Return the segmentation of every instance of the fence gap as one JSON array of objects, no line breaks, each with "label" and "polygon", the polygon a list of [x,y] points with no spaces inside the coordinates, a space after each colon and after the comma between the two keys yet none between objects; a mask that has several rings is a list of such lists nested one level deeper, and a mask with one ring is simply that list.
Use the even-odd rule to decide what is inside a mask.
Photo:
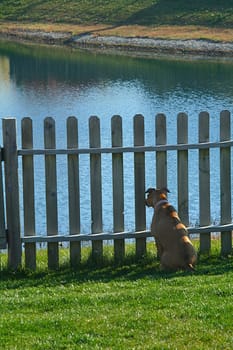
[{"label": "fence gap", "polygon": [[[227,224],[231,222],[231,147],[220,148],[220,187],[221,209],[221,224]],[[231,134],[231,128],[230,115],[229,111],[222,111],[220,114],[220,141],[226,141],[230,140]],[[221,233],[221,255],[229,255],[232,251],[232,231],[225,231]]]},{"label": "fence gap", "polygon": [[[102,216],[102,188],[101,165],[101,154],[90,154],[90,167],[91,189],[91,219],[92,221],[91,226],[91,230],[93,234],[100,233],[103,231]],[[89,118],[89,136],[90,148],[101,148],[100,133],[100,121],[98,117],[94,116]],[[92,256],[95,262],[103,258],[103,240],[97,240],[92,242]]]},{"label": "fence gap", "polygon": [[[144,200],[145,200],[145,152],[138,152],[134,154],[134,168],[135,190],[135,230],[140,231],[145,230],[146,224],[146,216]],[[134,120],[134,146],[144,146],[144,117],[141,115],[135,115]],[[137,238],[136,241],[136,256],[139,258],[146,254],[146,238]]]},{"label": "fence gap", "polygon": [[20,235],[19,193],[18,174],[17,140],[16,135],[16,120],[10,118],[8,119],[3,119],[2,123],[3,133],[4,158],[5,162],[4,166],[5,170],[5,186],[6,208],[6,212],[8,235],[8,268],[15,270],[21,266],[22,250]]},{"label": "fence gap", "polygon": [[[69,234],[72,235],[76,234],[80,234],[80,194],[79,171],[79,156],[76,154],[68,154],[68,184],[69,206]],[[67,120],[67,149],[73,149],[78,148],[78,120],[74,117],[69,117]],[[76,267],[80,264],[81,260],[81,242],[77,242],[73,241],[75,242],[70,242],[70,263],[72,267]]]},{"label": "fence gap", "polygon": [[[124,231],[124,193],[123,170],[123,153],[113,153],[112,156],[112,173],[113,195],[113,228],[114,232],[120,232]],[[113,116],[111,122],[112,143],[112,147],[122,147],[122,118],[119,116]],[[114,258],[116,262],[122,261],[125,255],[125,239],[119,239],[114,241]]]},{"label": "fence gap", "polygon": [[[177,150],[178,164],[177,174],[178,180],[178,208],[179,214],[186,227],[189,223],[189,204],[188,195],[189,191],[188,186],[188,150]],[[188,144],[188,118],[187,114],[183,113],[179,113],[177,119],[177,144]]]},{"label": "fence gap", "polygon": [[[210,209],[210,169],[209,148],[205,149],[200,149],[199,152],[199,208],[200,216],[199,220],[200,222],[200,226],[206,226],[210,225],[211,218]],[[202,143],[209,142],[209,114],[206,112],[201,112],[199,115],[199,142]],[[200,253],[209,253],[211,245],[211,233],[202,233],[200,237]]]},{"label": "fence gap", "polygon": [[[34,184],[34,162],[33,155],[25,155],[22,157],[23,179],[23,194],[24,216],[24,236],[35,236],[35,207]],[[22,149],[33,149],[33,135],[32,122],[31,118],[23,118],[21,123],[22,143]],[[30,243],[25,243],[25,267],[34,270],[36,269],[36,242]]]},{"label": "fence gap", "polygon": [[[58,224],[57,201],[57,190],[56,159],[56,155],[45,155],[45,164],[46,186],[46,207],[47,229],[47,235],[49,236],[58,234]],[[45,149],[56,149],[55,128],[55,122],[53,118],[49,117],[44,120],[44,143]],[[48,245],[48,269],[55,269],[59,267],[59,250],[57,242],[49,242]]]}]

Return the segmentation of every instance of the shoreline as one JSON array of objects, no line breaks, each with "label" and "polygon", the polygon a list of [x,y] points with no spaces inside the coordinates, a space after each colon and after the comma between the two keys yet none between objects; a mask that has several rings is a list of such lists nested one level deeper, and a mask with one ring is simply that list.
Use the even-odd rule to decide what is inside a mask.
[{"label": "shoreline", "polygon": [[72,33],[68,32],[55,31],[47,32],[39,30],[18,30],[10,31],[6,32],[0,32],[0,39],[51,45],[56,45],[70,47],[80,49],[92,50],[104,53],[109,53],[145,56],[169,55],[170,56],[186,56],[208,58],[233,58],[233,42],[216,42],[204,39],[170,39],[146,37],[135,37],[99,35],[88,33],[84,33],[77,35],[72,35]]}]

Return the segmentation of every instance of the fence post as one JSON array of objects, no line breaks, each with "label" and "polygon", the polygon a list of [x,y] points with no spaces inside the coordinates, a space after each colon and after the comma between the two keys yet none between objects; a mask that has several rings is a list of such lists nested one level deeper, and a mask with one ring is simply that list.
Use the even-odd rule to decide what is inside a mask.
[{"label": "fence post", "polygon": [[[189,216],[188,185],[188,150],[179,150],[178,153],[178,172],[177,177],[178,175],[178,211],[181,218],[185,225],[189,225]],[[187,114],[183,113],[179,113],[177,120],[177,144],[188,144],[188,118]]]},{"label": "fence post", "polygon": [[[101,154],[91,154],[90,157],[91,186],[91,216],[92,222],[91,226],[92,230],[92,233],[101,233],[103,229],[102,226],[102,192],[101,169]],[[90,148],[100,148],[101,144],[100,139],[100,122],[98,117],[94,116],[89,118],[89,136]],[[92,242],[92,253],[93,259],[97,261],[102,259],[103,255],[103,240],[97,240]]]},{"label": "fence post", "polygon": [[[230,146],[225,148],[220,148],[220,187],[221,209],[221,224],[226,224],[231,222],[231,150]],[[226,141],[230,140],[231,134],[230,111],[222,111],[220,114],[220,141]],[[230,254],[232,251],[232,231],[225,232],[227,231],[221,233],[221,254],[224,255]]]},{"label": "fence post", "polygon": [[[199,152],[199,202],[200,222],[200,226],[206,226],[210,225],[210,166],[209,153],[209,149],[200,149]],[[201,112],[199,115],[199,143],[209,142],[209,114],[206,112]],[[210,251],[211,241],[211,237],[210,233],[202,233],[200,236],[200,253],[207,253]]]},{"label": "fence post", "polygon": [[[114,232],[122,232],[124,229],[124,193],[123,170],[123,153],[112,153],[112,171],[113,193],[113,218]],[[112,147],[122,147],[122,118],[119,116],[113,116],[111,121],[112,139]],[[114,257],[117,262],[123,260],[125,253],[125,239],[114,240]]]},{"label": "fence post", "polygon": [[7,119],[3,119],[2,125],[3,131],[4,161],[5,159],[5,185],[6,207],[7,222],[8,234],[8,267],[15,270],[21,266],[22,250],[20,235],[19,193],[18,174],[18,162],[17,149],[16,126],[16,120],[11,118]]},{"label": "fence post", "polygon": [[[30,236],[35,235],[35,215],[34,192],[34,172],[33,155],[25,155],[22,157],[23,175],[23,191],[24,213],[24,236]],[[32,120],[29,118],[24,118],[21,123],[22,141],[22,149],[33,149],[33,143]],[[25,267],[32,269],[36,269],[36,243],[25,243]]]},{"label": "fence post", "polygon": [[[68,171],[69,205],[69,227],[70,235],[80,233],[80,197],[79,174],[79,155],[68,155]],[[69,117],[67,120],[67,149],[78,148],[78,120],[74,117]],[[70,262],[72,267],[76,267],[80,264],[81,260],[81,242],[70,242]]]},{"label": "fence post", "polygon": [[[46,206],[47,228],[47,235],[58,235],[58,225],[57,202],[57,187],[56,164],[56,155],[45,155],[45,162],[46,184]],[[55,121],[50,116],[44,120],[44,144],[46,149],[56,149],[55,130]],[[59,267],[59,251],[57,242],[49,242],[48,245],[48,269],[55,269]]]},{"label": "fence post", "polygon": [[[146,224],[146,216],[144,200],[145,196],[145,152],[135,152],[134,155],[134,163],[135,185],[135,221],[136,231],[145,230]],[[134,146],[144,146],[144,117],[141,115],[135,115],[134,120]],[[146,238],[137,238],[136,241],[136,257],[142,257],[146,252]]]},{"label": "fence post", "polygon": [[[167,152],[165,151],[157,151],[156,154],[156,184],[157,188],[166,187],[167,187]],[[166,131],[166,116],[163,114],[158,114],[156,117],[156,123],[155,127],[156,133],[156,145],[166,145],[167,140]]]},{"label": "fence post", "polygon": [[2,169],[3,151],[3,149],[0,149],[0,190],[0,249],[6,249],[7,245],[6,238],[5,216],[4,196],[3,182]]}]

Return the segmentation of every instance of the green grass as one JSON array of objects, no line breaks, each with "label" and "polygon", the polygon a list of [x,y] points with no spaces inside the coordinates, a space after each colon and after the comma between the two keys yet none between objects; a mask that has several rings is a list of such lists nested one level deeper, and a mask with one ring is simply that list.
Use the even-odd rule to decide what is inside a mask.
[{"label": "green grass", "polygon": [[150,245],[148,256],[137,262],[132,253],[131,246],[123,265],[115,265],[112,259],[112,247],[107,247],[105,253],[105,261],[97,268],[89,258],[89,248],[85,249],[84,259],[78,271],[71,270],[67,265],[68,257],[68,249],[61,249],[61,259],[62,265],[59,271],[47,271],[45,250],[39,252],[39,266],[36,272],[22,270],[16,273],[10,272],[5,268],[5,255],[1,254],[0,295],[0,319],[1,349],[117,349],[173,349],[224,350],[233,348],[233,257],[223,259],[219,255],[218,247],[215,242],[211,256],[201,256],[195,274],[181,272],[171,273],[162,273],[154,256],[154,245]]},{"label": "green grass", "polygon": [[134,0],[70,0],[39,1],[37,0],[2,0],[0,3],[0,19],[14,21],[58,22],[65,23],[85,24],[102,23],[115,25],[124,24],[132,24],[155,25],[167,24],[172,25],[184,25],[188,24],[227,27],[233,27],[233,0],[197,0],[193,1],[187,0],[146,0],[142,1]]}]

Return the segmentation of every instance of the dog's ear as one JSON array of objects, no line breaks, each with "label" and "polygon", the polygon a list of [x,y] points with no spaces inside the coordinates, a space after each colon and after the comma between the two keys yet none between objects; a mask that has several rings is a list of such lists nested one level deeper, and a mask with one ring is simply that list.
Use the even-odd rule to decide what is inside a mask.
[{"label": "dog's ear", "polygon": [[148,193],[149,194],[155,191],[155,188],[148,188],[145,193],[147,194]]},{"label": "dog's ear", "polygon": [[161,192],[166,193],[170,193],[169,189],[165,187],[163,187],[162,189],[161,187]]},{"label": "dog's ear", "polygon": [[171,193],[170,192],[166,187],[164,187],[160,189],[160,199],[167,199],[167,193]]}]

